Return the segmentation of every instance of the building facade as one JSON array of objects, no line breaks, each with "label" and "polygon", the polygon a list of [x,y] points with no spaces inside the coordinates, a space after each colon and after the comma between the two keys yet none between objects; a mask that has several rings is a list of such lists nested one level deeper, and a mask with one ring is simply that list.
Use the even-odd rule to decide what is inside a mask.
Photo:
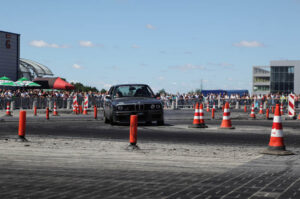
[{"label": "building facade", "polygon": [[253,76],[252,74],[253,80],[252,93],[255,94],[280,93],[293,93],[300,94],[300,60],[295,61],[289,60],[281,60],[279,61],[271,61],[269,66],[253,66]]},{"label": "building facade", "polygon": [[11,80],[16,81],[18,78],[19,63],[20,51],[20,35],[18,34],[8,32],[0,31],[0,76],[5,76],[10,78]]}]

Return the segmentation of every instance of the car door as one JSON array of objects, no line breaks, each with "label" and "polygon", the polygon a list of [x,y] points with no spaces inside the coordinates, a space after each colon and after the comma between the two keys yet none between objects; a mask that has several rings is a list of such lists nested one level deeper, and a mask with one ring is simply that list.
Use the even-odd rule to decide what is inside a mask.
[{"label": "car door", "polygon": [[111,87],[108,92],[108,94],[104,99],[104,109],[105,115],[108,119],[109,118],[111,117],[112,109],[111,111],[112,105],[111,107],[112,101],[112,95],[114,88],[115,87]]}]

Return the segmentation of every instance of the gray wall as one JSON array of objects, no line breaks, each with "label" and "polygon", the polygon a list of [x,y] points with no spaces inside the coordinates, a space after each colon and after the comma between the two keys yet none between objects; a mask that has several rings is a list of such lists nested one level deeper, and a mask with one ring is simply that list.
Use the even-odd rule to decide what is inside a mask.
[{"label": "gray wall", "polygon": [[272,66],[294,66],[294,91],[296,94],[300,94],[300,61],[298,60],[282,60],[278,61],[271,61],[270,64]]},{"label": "gray wall", "polygon": [[[12,33],[0,31],[0,77],[5,76],[9,77],[11,80],[16,81],[18,77],[19,56],[20,52],[19,48],[20,44],[20,36],[21,35]],[[7,48],[7,47],[6,43],[8,39],[10,43],[10,48]]]}]

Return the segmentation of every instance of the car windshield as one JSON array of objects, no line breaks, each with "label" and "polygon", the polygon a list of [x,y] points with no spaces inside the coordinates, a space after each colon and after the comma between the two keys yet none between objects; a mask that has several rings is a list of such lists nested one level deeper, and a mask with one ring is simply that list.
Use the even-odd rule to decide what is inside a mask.
[{"label": "car windshield", "polygon": [[125,85],[123,86],[119,86],[115,89],[113,94],[114,98],[129,97],[154,97],[154,95],[152,91],[148,86],[144,85]]}]

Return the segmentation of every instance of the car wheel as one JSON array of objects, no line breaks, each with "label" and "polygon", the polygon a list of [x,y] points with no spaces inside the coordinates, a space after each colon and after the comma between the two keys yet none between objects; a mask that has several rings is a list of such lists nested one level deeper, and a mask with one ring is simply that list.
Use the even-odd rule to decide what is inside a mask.
[{"label": "car wheel", "polygon": [[157,123],[157,125],[162,126],[160,125],[164,125],[164,120],[158,120]]},{"label": "car wheel", "polygon": [[108,124],[109,123],[111,122],[109,120],[106,116],[104,111],[103,119],[104,117],[104,123]]},{"label": "car wheel", "polygon": [[116,123],[116,119],[115,121],[114,117],[111,117],[110,119],[110,123],[111,125],[115,125]]}]

